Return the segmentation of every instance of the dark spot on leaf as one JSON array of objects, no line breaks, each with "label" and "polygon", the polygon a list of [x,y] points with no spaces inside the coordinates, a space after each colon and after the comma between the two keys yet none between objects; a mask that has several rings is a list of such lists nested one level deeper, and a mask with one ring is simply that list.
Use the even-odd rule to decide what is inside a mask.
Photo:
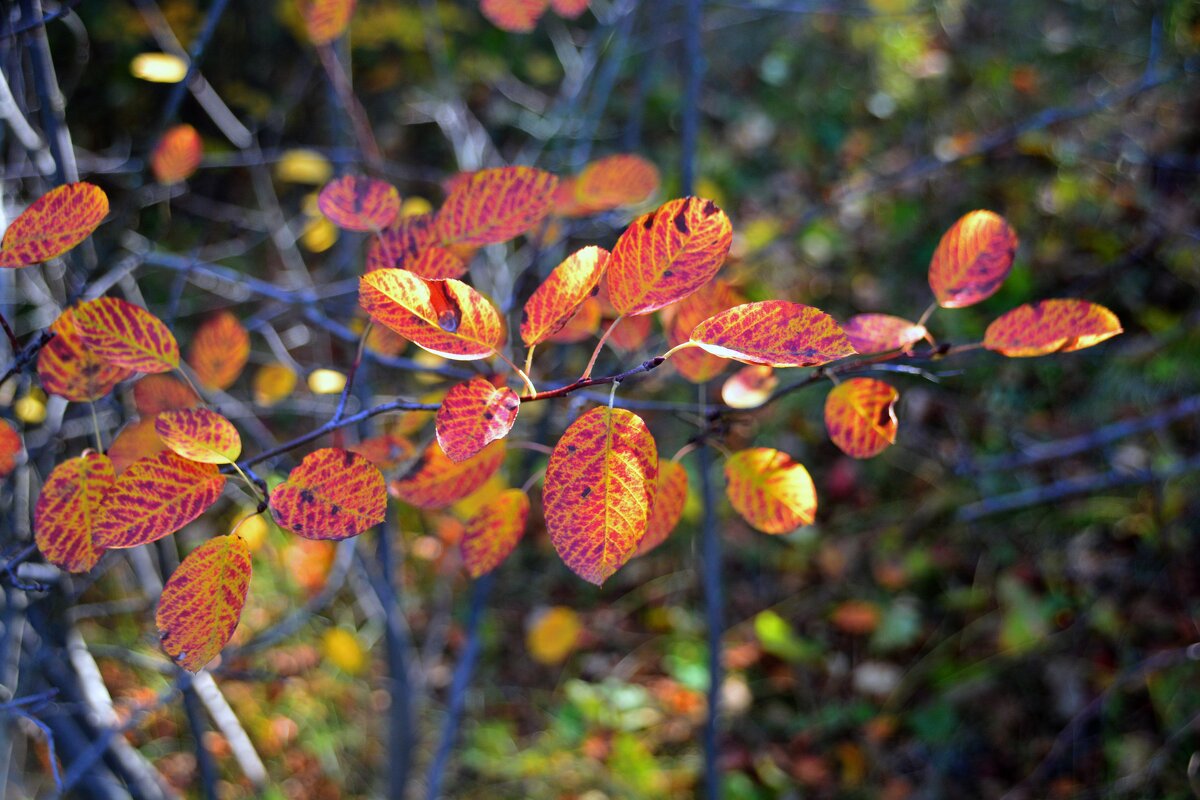
[{"label": "dark spot on leaf", "polygon": [[703,209],[703,213],[705,217],[713,216],[718,210],[714,202],[708,199]]},{"label": "dark spot on leaf", "polygon": [[643,228],[648,231],[652,229],[655,221],[655,214],[650,214],[645,217],[643,224]]},{"label": "dark spot on leaf", "polygon": [[592,491],[590,486],[584,487],[581,493],[581,497],[586,498]]},{"label": "dark spot on leaf", "polygon": [[493,420],[494,416],[493,412],[489,411],[485,411],[483,415],[484,419],[489,420]]},{"label": "dark spot on leaf", "polygon": [[576,446],[572,444],[568,444],[567,447],[568,452],[574,452],[578,449],[577,448]]},{"label": "dark spot on leaf", "polygon": [[345,467],[350,467],[353,462],[354,458],[352,453],[347,450],[342,451],[343,458],[343,462]]},{"label": "dark spot on leaf", "polygon": [[336,504],[332,504],[330,508],[330,513],[332,516],[336,516],[340,514],[340,506]]},{"label": "dark spot on leaf", "polygon": [[597,285],[593,287],[589,295],[590,297],[594,297],[598,295],[600,287],[598,283]]},{"label": "dark spot on leaf", "polygon": [[668,269],[663,272],[663,277],[664,277],[668,278],[673,276],[673,271]]},{"label": "dark spot on leaf", "polygon": [[300,500],[305,503],[312,503],[315,501],[315,497],[312,491],[308,489],[303,489],[299,494]]},{"label": "dark spot on leaf", "polygon": [[674,217],[674,222],[675,226],[680,233],[685,235],[689,233],[689,230],[686,218],[686,206]]}]

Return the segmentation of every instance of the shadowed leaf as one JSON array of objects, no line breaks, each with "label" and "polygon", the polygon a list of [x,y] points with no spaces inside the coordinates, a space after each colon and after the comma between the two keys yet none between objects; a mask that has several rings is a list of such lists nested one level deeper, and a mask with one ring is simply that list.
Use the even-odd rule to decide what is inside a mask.
[{"label": "shadowed leaf", "polygon": [[153,374],[139,379],[133,386],[134,403],[139,415],[144,418],[152,417],[160,412],[195,407],[201,404],[201,400],[190,387],[174,377],[163,374]]},{"label": "shadowed leaf", "polygon": [[523,535],[531,503],[525,492],[519,489],[508,489],[487,503],[482,510],[467,522],[460,544],[464,564],[472,577],[478,578],[499,566],[515,548]]},{"label": "shadowed leaf", "polygon": [[112,461],[115,471],[119,475],[140,459],[155,455],[168,449],[155,430],[155,418],[151,416],[141,419],[132,421],[122,428],[109,447],[106,453]]},{"label": "shadowed leaf", "polygon": [[204,408],[192,408],[160,412],[155,419],[155,431],[167,447],[188,460],[214,464],[226,464],[235,462],[241,452],[241,440],[236,428],[223,416]]},{"label": "shadowed leaf", "polygon": [[830,438],[836,446],[849,456],[860,459],[874,457],[895,442],[898,424],[894,409],[899,394],[893,387],[879,380],[859,377],[846,380],[834,387],[828,394],[824,412],[825,424]]},{"label": "shadowed leaf", "polygon": [[565,18],[574,19],[581,15],[589,6],[590,0],[549,0],[554,11],[559,15]]},{"label": "shadowed leaf", "polygon": [[518,33],[528,33],[534,29],[538,20],[546,10],[549,0],[480,0],[480,9],[484,16],[497,27],[506,31]]},{"label": "shadowed leaf", "polygon": [[93,453],[63,461],[54,468],[43,485],[35,506],[34,521],[36,544],[46,560],[69,572],[78,573],[86,572],[95,566],[105,550],[94,543],[94,528],[101,511],[102,500],[117,478],[113,465],[107,456]]},{"label": "shadowed leaf", "polygon": [[385,433],[380,435],[366,439],[348,448],[352,452],[362,455],[378,467],[381,471],[392,470],[415,455],[415,448],[409,440],[391,433]]},{"label": "shadowed leaf", "polygon": [[984,347],[1010,357],[1034,357],[1056,352],[1069,352],[1094,346],[1124,331],[1119,320],[1107,307],[1076,299],[1052,299],[1024,305],[1010,311],[991,323],[985,332]]},{"label": "shadowed leaf", "polygon": [[520,401],[516,392],[506,387],[496,387],[491,381],[478,377],[454,386],[448,391],[435,417],[435,428],[438,443],[451,461],[460,462],[469,459],[493,441],[505,438],[515,422],[520,406]]},{"label": "shadowed leaf", "polygon": [[868,355],[906,348],[924,338],[927,332],[925,327],[899,317],[883,314],[860,314],[850,318],[842,327],[851,344],[859,354]]},{"label": "shadowed leaf", "polygon": [[387,499],[385,481],[378,468],[364,456],[339,448],[326,448],[309,453],[289,475],[286,481],[273,489],[270,496],[270,507],[273,517],[279,525],[305,538],[341,540],[360,534],[384,521]]},{"label": "shadowed leaf", "polygon": [[686,469],[675,461],[659,459],[657,485],[646,533],[639,544],[636,555],[642,555],[651,551],[665,541],[677,525],[683,513],[688,491],[688,477]]},{"label": "shadowed leaf", "polygon": [[569,344],[587,340],[598,334],[602,315],[600,303],[596,298],[591,297],[586,300],[558,331],[547,337],[546,341],[554,343]]},{"label": "shadowed leaf", "polygon": [[0,478],[5,478],[14,471],[18,458],[23,449],[23,442],[19,434],[7,421],[0,419]]},{"label": "shadowed leaf", "polygon": [[368,273],[360,279],[360,305],[377,321],[432,353],[456,360],[474,360],[490,356],[504,339],[503,321],[494,306],[468,285],[457,280],[427,281],[405,270],[382,269]]},{"label": "shadowed leaf", "polygon": [[198,169],[203,157],[203,144],[200,136],[194,127],[185,123],[173,127],[166,132],[153,150],[150,159],[151,168],[156,180],[161,184],[170,185],[187,180]]},{"label": "shadowed leaf", "polygon": [[565,326],[589,297],[593,294],[602,276],[610,254],[607,250],[597,247],[586,247],[574,253],[556,267],[542,284],[538,286],[525,305],[520,328],[521,336],[526,345],[535,345],[546,340]]},{"label": "shadowed leaf", "polygon": [[194,673],[214,659],[233,636],[246,600],[252,573],[251,551],[244,540],[235,533],[210,539],[187,555],[164,585],[156,613],[156,624],[164,651],[183,669]]},{"label": "shadowed leaf", "polygon": [[448,243],[476,246],[505,242],[530,230],[549,214],[558,180],[553,174],[530,167],[502,167],[477,172],[456,184],[437,214],[436,225],[443,244]]},{"label": "shadowed leaf", "polygon": [[816,308],[786,301],[763,301],[735,306],[700,323],[691,333],[691,340],[712,354],[746,363],[778,367],[800,367],[820,365],[855,354],[855,350],[833,318]]},{"label": "shadowed leaf", "polygon": [[758,365],[749,365],[740,369],[726,380],[722,386],[721,395],[723,401],[732,408],[745,409],[757,407],[765,403],[779,383],[773,367]]},{"label": "shadowed leaf", "polygon": [[209,390],[225,390],[238,379],[248,360],[251,346],[249,334],[234,314],[224,310],[208,318],[196,331],[191,342],[187,359],[200,385]]},{"label": "shadowed leaf", "polygon": [[462,462],[452,461],[436,443],[429,446],[420,458],[404,476],[388,485],[392,495],[418,508],[433,509],[444,508],[468,496],[484,485],[497,471],[504,462],[506,451],[504,440],[498,440],[489,445],[474,456]]},{"label": "shadowed leaf", "polygon": [[77,331],[87,347],[96,357],[109,364],[140,372],[153,373],[166,372],[179,367],[179,349],[174,336],[164,323],[145,309],[118,298],[102,297],[81,304],[74,309]]},{"label": "shadowed leaf", "polygon": [[780,534],[789,532],[802,525],[811,524],[815,517],[817,502],[815,488],[807,470],[783,452],[770,448],[751,448],[734,453],[726,462],[727,495],[733,508],[752,526],[765,533]]},{"label": "shadowed leaf", "polygon": [[600,159],[587,165],[574,180],[574,198],[578,205],[579,213],[584,215],[637,204],[647,200],[658,188],[660,179],[656,166],[640,156],[629,154],[617,154]]},{"label": "shadowed leaf", "polygon": [[227,481],[215,465],[193,462],[168,450],[137,460],[120,474],[103,501],[103,511],[96,525],[96,544],[108,548],[129,548],[155,541],[177,531],[200,515],[218,500]]},{"label": "shadowed leaf", "polygon": [[291,394],[295,387],[298,379],[296,372],[292,368],[285,364],[277,362],[272,362],[259,367],[256,371],[253,378],[253,392],[254,402],[260,406],[267,407],[273,406]]},{"label": "shadowed leaf", "polygon": [[66,309],[49,328],[55,335],[38,354],[37,369],[42,388],[47,392],[75,402],[95,401],[105,396],[119,383],[132,375],[132,370],[106,363],[87,347],[78,333],[74,309]]},{"label": "shadowed leaf", "polygon": [[1017,236],[1004,218],[990,211],[978,210],[964,215],[943,236],[932,257],[929,272],[929,283],[939,304],[947,308],[959,308],[976,304],[995,293],[1009,274],[1018,245]]},{"label": "shadowed leaf", "polygon": [[8,226],[0,243],[0,267],[23,267],[49,260],[71,250],[89,236],[107,216],[109,209],[108,198],[100,188],[90,183],[80,182],[61,185],[51,190],[36,200]]},{"label": "shadowed leaf", "polygon": [[385,268],[408,268],[410,263],[423,251],[437,244],[439,240],[436,230],[434,214],[429,213],[398,218],[393,225],[386,228],[373,237],[368,247],[365,270],[367,272]]},{"label": "shadowed leaf", "polygon": [[[670,312],[669,319],[665,319],[664,324],[668,345],[674,347],[689,340],[693,329],[699,324],[714,315],[745,302],[745,298],[725,281],[718,279],[701,287],[697,291],[661,312],[664,317]],[[726,359],[715,356],[699,348],[688,348],[674,354],[669,362],[684,378],[693,383],[703,383],[719,375],[728,365]]]},{"label": "shadowed leaf", "polygon": [[396,220],[400,206],[400,196],[395,187],[383,181],[359,175],[344,175],[323,186],[318,198],[318,207],[323,215],[343,229],[362,232],[384,230]]}]

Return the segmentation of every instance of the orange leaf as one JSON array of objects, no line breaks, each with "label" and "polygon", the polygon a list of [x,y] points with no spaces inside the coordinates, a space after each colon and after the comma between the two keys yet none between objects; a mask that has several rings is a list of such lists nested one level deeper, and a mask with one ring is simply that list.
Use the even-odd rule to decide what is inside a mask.
[{"label": "orange leaf", "polygon": [[418,508],[431,509],[444,508],[471,494],[484,485],[497,471],[504,462],[506,451],[504,440],[498,440],[489,445],[474,456],[462,462],[452,461],[442,450],[440,446],[432,445],[426,449],[420,458],[404,476],[390,484],[389,488],[392,495]]},{"label": "orange leaf", "polygon": [[96,524],[95,543],[106,548],[129,548],[155,541],[175,532],[198,517],[220,498],[226,480],[215,465],[190,461],[168,450],[136,461],[120,474],[104,499],[102,512]]},{"label": "orange leaf", "polygon": [[600,303],[596,298],[590,297],[579,307],[575,314],[570,317],[563,327],[545,340],[549,342],[566,344],[575,343],[589,339],[598,333],[602,315]]},{"label": "orange leaf", "polygon": [[480,0],[480,9],[484,16],[500,29],[511,32],[527,33],[533,30],[538,20],[546,10],[549,0]]},{"label": "orange leaf", "polygon": [[75,402],[94,401],[108,394],[115,385],[133,374],[131,370],[105,363],[85,345],[78,332],[73,309],[66,309],[49,328],[55,335],[38,354],[37,369],[40,382],[45,391]]},{"label": "orange leaf", "polygon": [[516,547],[524,532],[531,502],[525,492],[519,489],[508,489],[487,503],[484,508],[467,522],[460,544],[464,564],[472,577],[477,578],[491,571],[500,565]]},{"label": "orange leaf", "polygon": [[234,314],[228,311],[222,311],[210,317],[200,325],[192,339],[187,359],[202,387],[212,390],[225,390],[237,380],[249,358],[251,344],[249,334]]},{"label": "orange leaf", "polygon": [[882,381],[862,377],[849,379],[834,387],[828,394],[824,412],[826,428],[833,443],[847,455],[860,459],[874,457],[895,442],[898,424],[894,408],[899,396],[895,389]]},{"label": "orange leaf", "polygon": [[964,215],[943,236],[932,257],[929,272],[930,285],[939,304],[947,308],[959,308],[976,304],[995,293],[1009,274],[1018,245],[1016,233],[1004,218],[990,211],[978,210]]},{"label": "orange leaf", "polygon": [[381,471],[395,468],[414,455],[415,449],[411,442],[404,438],[390,433],[380,435],[366,439],[348,448],[352,452],[362,455],[378,467]]},{"label": "orange leaf", "polygon": [[506,387],[498,388],[490,381],[478,376],[466,382],[455,385],[447,393],[435,417],[435,429],[438,443],[451,461],[462,462],[472,457],[492,442],[506,437],[516,420],[521,403],[516,392]]},{"label": "orange leaf", "polygon": [[658,170],[650,161],[632,154],[617,154],[589,163],[574,180],[575,199],[585,215],[640,203],[650,197],[658,188],[660,181]]},{"label": "orange leaf", "polygon": [[419,214],[398,219],[393,225],[379,232],[372,240],[368,248],[365,272],[386,268],[404,268],[426,279],[457,278],[466,272],[467,264],[461,252],[437,246],[439,240],[435,224],[435,217],[431,214]]},{"label": "orange leaf", "polygon": [[803,367],[820,365],[855,354],[855,350],[833,318],[816,308],[786,301],[762,301],[735,306],[700,323],[691,333],[691,340],[712,354],[746,363],[780,367]]},{"label": "orange leaf", "polygon": [[173,451],[191,461],[214,464],[231,464],[240,456],[242,446],[239,434],[233,424],[220,415],[205,408],[193,408],[160,412],[155,419],[155,430],[163,442]]},{"label": "orange leaf", "polygon": [[[745,302],[745,298],[725,281],[718,279],[703,286],[692,294],[662,311],[663,316],[670,310],[670,318],[664,324],[668,345],[674,347],[689,340],[692,330],[699,324],[713,315]],[[688,348],[673,354],[669,363],[686,379],[694,383],[703,383],[719,375],[727,366],[726,360],[706,352],[700,348]]]},{"label": "orange leaf", "polygon": [[157,181],[165,185],[175,184],[186,180],[198,169],[203,157],[203,144],[200,136],[194,127],[185,123],[173,127],[166,132],[153,150],[150,159],[151,168]]},{"label": "orange leaf", "polygon": [[462,277],[467,271],[467,263],[449,250],[439,247],[429,247],[407,263],[405,268],[423,278],[432,280]]},{"label": "orange leaf", "polygon": [[201,400],[190,387],[174,377],[162,374],[144,376],[133,385],[134,403],[139,415],[143,417],[152,417],[160,412],[195,407],[201,404]]},{"label": "orange leaf", "polygon": [[[651,316],[636,316],[623,319],[613,331],[608,340],[611,345],[623,351],[632,352],[640,349],[645,343],[653,331],[653,322]],[[615,321],[606,321],[601,323],[601,330],[607,330]]]},{"label": "orange leaf", "polygon": [[75,318],[78,332],[87,347],[96,357],[109,364],[140,372],[153,373],[166,372],[179,367],[179,349],[174,336],[164,323],[145,309],[118,298],[103,297],[79,304],[75,310]]},{"label": "orange leaf", "polygon": [[385,481],[378,468],[364,456],[339,448],[327,448],[312,452],[290,473],[287,480],[271,491],[270,508],[276,522],[281,526],[305,538],[342,540],[359,534],[384,521],[387,501]]},{"label": "orange leaf", "polygon": [[555,606],[547,609],[540,610],[533,615],[526,636],[526,644],[531,657],[537,662],[550,666],[558,664],[568,657],[576,646],[582,631],[582,624],[578,614],[569,607]]},{"label": "orange leaf", "polygon": [[853,635],[867,635],[873,632],[878,626],[881,620],[881,612],[878,606],[869,602],[857,600],[849,600],[838,605],[831,614],[831,622],[843,632]]},{"label": "orange leaf", "polygon": [[815,487],[807,470],[783,452],[770,448],[751,448],[734,453],[726,462],[727,495],[733,508],[752,526],[765,533],[776,534],[787,533],[802,525],[811,524],[815,517],[817,502]]},{"label": "orange leaf", "polygon": [[354,231],[383,231],[396,220],[400,207],[400,196],[395,187],[383,181],[363,176],[344,175],[323,186],[318,198],[318,206],[323,215],[343,229]]},{"label": "orange leaf", "polygon": [[187,555],[164,585],[156,613],[156,624],[164,651],[183,669],[196,673],[216,657],[233,636],[246,600],[252,574],[251,552],[245,541],[236,534],[214,537]]},{"label": "orange leaf", "polygon": [[272,362],[259,367],[253,377],[253,397],[256,404],[266,407],[273,406],[292,393],[297,382],[297,373],[286,364],[276,362]]},{"label": "orange leaf", "polygon": [[600,585],[631,557],[646,534],[657,483],[658,458],[655,442],[643,420],[628,410],[599,407],[586,412],[567,428],[552,452],[543,486],[543,503],[547,530],[559,555],[570,569],[589,582]]},{"label": "orange leaf", "polygon": [[1107,307],[1076,299],[1051,299],[1023,305],[1010,311],[991,323],[985,332],[984,347],[1010,357],[1032,357],[1057,352],[1069,352],[1093,346],[1123,332],[1119,319]]},{"label": "orange leaf", "polygon": [[18,457],[23,449],[23,442],[19,434],[7,421],[0,419],[0,478],[4,478],[13,472],[16,467]]},{"label": "orange leaf", "polygon": [[726,380],[721,389],[722,400],[732,408],[745,409],[754,408],[763,404],[768,400],[778,384],[778,380],[773,367],[760,365],[749,365],[740,369]]},{"label": "orange leaf", "polygon": [[609,261],[607,281],[611,301],[618,312],[626,316],[647,314],[683,298],[710,281],[723,264],[732,243],[732,226],[724,212],[711,201],[696,197],[690,197],[670,201],[651,213],[634,220],[617,241]]},{"label": "orange leaf", "polygon": [[113,464],[107,456],[93,453],[64,461],[54,468],[43,485],[35,507],[34,524],[36,543],[46,560],[69,572],[78,573],[86,572],[96,565],[105,550],[94,543],[94,528],[101,511],[102,498],[116,480]]},{"label": "orange leaf", "polygon": [[155,430],[155,420],[153,416],[133,421],[122,428],[106,452],[113,463],[115,471],[119,475],[127,470],[134,462],[147,457],[156,455],[168,449]]},{"label": "orange leaf", "polygon": [[552,173],[529,167],[503,167],[479,171],[457,184],[437,214],[436,223],[442,242],[476,246],[505,242],[530,230],[550,212],[558,180]]},{"label": "orange leaf", "polygon": [[851,344],[859,354],[868,355],[906,348],[924,338],[928,332],[925,327],[896,316],[870,313],[856,315],[850,318],[842,327]]},{"label": "orange leaf", "polygon": [[565,18],[574,19],[581,15],[589,6],[590,0],[550,0],[550,4],[556,13]]},{"label": "orange leaf", "polygon": [[355,9],[356,0],[295,0],[303,18],[310,41],[317,46],[325,45],[340,37],[347,29]]},{"label": "orange leaf", "polygon": [[520,328],[521,336],[526,345],[533,346],[546,340],[565,326],[589,297],[594,294],[602,276],[610,254],[602,248],[592,246],[584,248],[574,253],[556,267],[542,284],[538,286],[525,305]]},{"label": "orange leaf", "polygon": [[0,267],[22,267],[46,261],[63,254],[78,245],[94,231],[109,213],[108,198],[100,188],[90,183],[80,182],[58,186],[36,200],[8,226],[0,243]]},{"label": "orange leaf", "polygon": [[428,351],[453,360],[474,360],[491,356],[504,339],[503,321],[495,307],[468,285],[457,280],[427,281],[405,270],[393,269],[380,269],[367,274],[360,279],[360,305],[376,320]]},{"label": "orange leaf", "polygon": [[657,487],[652,505],[647,532],[638,547],[636,555],[642,555],[649,552],[666,540],[681,518],[687,498],[688,486],[688,477],[686,468],[674,461],[660,459],[658,463]]}]

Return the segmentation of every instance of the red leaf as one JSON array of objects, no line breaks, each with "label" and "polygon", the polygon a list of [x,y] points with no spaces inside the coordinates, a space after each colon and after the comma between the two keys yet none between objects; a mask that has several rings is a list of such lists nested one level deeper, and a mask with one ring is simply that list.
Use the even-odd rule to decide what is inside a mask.
[{"label": "red leaf", "polygon": [[317,46],[325,45],[340,37],[348,27],[356,5],[356,0],[295,0],[303,18],[310,41]]},{"label": "red leaf", "polygon": [[1123,332],[1119,318],[1104,306],[1076,299],[1052,299],[1024,305],[1008,312],[990,324],[985,333],[984,347],[1011,357],[1032,357],[1057,352],[1069,352],[1093,346]]},{"label": "red leaf", "polygon": [[400,198],[396,188],[385,182],[363,176],[345,175],[327,183],[318,196],[318,206],[323,215],[341,228],[353,231],[383,231],[397,219],[400,206]]},{"label": "red leaf", "polygon": [[520,330],[522,338],[526,345],[532,346],[545,341],[563,328],[571,319],[587,299],[594,294],[610,255],[608,251],[598,247],[586,247],[574,253],[556,267],[542,284],[538,286],[525,305]]},{"label": "red leaf", "polygon": [[196,129],[190,125],[183,124],[173,127],[166,132],[156,146],[150,157],[151,168],[157,181],[162,184],[170,185],[187,180],[198,169],[203,157],[203,143]]},{"label": "red leaf", "polygon": [[5,478],[15,470],[18,458],[23,449],[23,442],[19,434],[7,421],[0,419],[0,479]]},{"label": "red leaf", "polygon": [[736,306],[701,323],[691,332],[691,340],[712,354],[746,363],[778,367],[800,367],[820,365],[855,354],[855,350],[833,318],[816,308],[786,301],[763,301]]},{"label": "red leaf", "polygon": [[549,214],[557,185],[557,177],[545,171],[529,167],[503,167],[479,171],[457,184],[437,214],[437,229],[443,243],[477,246],[505,242],[530,230]]},{"label": "red leaf", "polygon": [[976,304],[995,293],[1009,274],[1018,245],[1017,235],[1004,219],[991,211],[977,210],[963,216],[943,236],[932,258],[929,271],[929,282],[939,304],[947,308],[959,308]]},{"label": "red leaf", "polygon": [[108,198],[100,188],[90,183],[82,182],[58,186],[36,200],[8,226],[0,243],[0,267],[22,267],[50,260],[74,248],[90,235],[107,216],[109,209]]},{"label": "red leaf", "polygon": [[182,669],[197,672],[218,655],[234,634],[247,596],[252,574],[251,552],[245,541],[236,534],[217,537],[199,546],[185,557],[165,584],[157,608],[156,623],[163,649]]},{"label": "red leaf", "polygon": [[98,546],[115,549],[133,547],[155,541],[177,531],[198,517],[218,500],[227,481],[215,465],[190,461],[169,450],[134,461],[117,479],[103,501],[103,511],[96,525],[95,541]]},{"label": "red leaf", "polygon": [[[746,301],[744,297],[723,280],[718,279],[702,287],[692,294],[662,311],[668,346],[674,347],[687,341],[696,326],[710,317]],[[711,354],[700,348],[690,348],[679,351],[672,356],[669,363],[687,380],[694,383],[703,383],[719,375],[727,366],[727,360]]]},{"label": "red leaf", "polygon": [[486,379],[478,377],[454,386],[447,393],[436,415],[435,426],[437,441],[447,456],[454,462],[466,461],[492,442],[506,437],[515,422],[520,406],[520,401],[516,392],[506,387],[499,388]]},{"label": "red leaf", "polygon": [[659,459],[657,485],[646,534],[640,543],[636,555],[643,555],[654,549],[664,542],[677,525],[683,513],[688,491],[688,477],[686,469],[677,462]]},{"label": "red leaf", "polygon": [[826,428],[833,443],[849,456],[860,459],[874,457],[895,442],[898,424],[894,409],[899,396],[897,391],[887,383],[869,378],[851,378],[835,386],[827,396],[824,413]]},{"label": "red leaf", "polygon": [[577,204],[577,215],[585,215],[637,204],[649,199],[659,187],[660,179],[657,168],[647,160],[633,154],[617,154],[600,159],[587,165],[573,181],[574,197]]},{"label": "red leaf", "polygon": [[114,466],[107,456],[93,453],[64,461],[54,468],[42,486],[34,511],[34,527],[37,546],[48,561],[69,572],[80,573],[89,571],[99,560],[105,550],[94,542],[95,526],[101,511],[102,499],[116,481]]},{"label": "red leaf", "polygon": [[817,503],[815,488],[807,470],[783,452],[769,448],[753,448],[736,452],[726,460],[727,495],[733,508],[751,525],[760,531],[771,534],[787,533],[802,525],[811,524],[815,518]]},{"label": "red leaf", "polygon": [[170,371],[179,367],[179,349],[174,336],[164,323],[145,309],[118,298],[103,297],[80,304],[75,310],[75,319],[78,333],[88,348],[96,357],[109,364],[140,372],[155,373]]},{"label": "red leaf", "polygon": [[270,507],[273,517],[279,525],[305,538],[342,540],[357,535],[382,522],[385,516],[387,496],[384,478],[377,467],[362,455],[338,448],[325,448],[309,454],[270,495]]},{"label": "red leaf", "polygon": [[503,464],[506,452],[503,439],[489,445],[474,456],[462,462],[453,462],[436,443],[427,448],[420,458],[404,476],[390,484],[389,489],[392,495],[418,508],[431,509],[444,508],[474,492],[485,484]]},{"label": "red leaf", "polygon": [[66,309],[49,328],[55,335],[38,354],[37,370],[42,387],[47,392],[75,402],[84,402],[97,400],[105,396],[119,383],[132,375],[134,371],[104,362],[86,345],[78,332],[73,309]]},{"label": "red leaf", "polygon": [[581,15],[589,6],[590,0],[550,0],[550,4],[556,13],[564,18],[573,19]]},{"label": "red leaf", "polygon": [[529,497],[521,489],[508,489],[487,503],[482,510],[467,522],[460,544],[463,560],[470,575],[477,578],[495,569],[511,554],[523,536],[530,507]]},{"label": "red leaf", "polygon": [[868,355],[906,348],[924,338],[927,332],[925,327],[896,316],[881,314],[862,314],[851,317],[843,326],[843,330],[852,345],[859,354]]}]

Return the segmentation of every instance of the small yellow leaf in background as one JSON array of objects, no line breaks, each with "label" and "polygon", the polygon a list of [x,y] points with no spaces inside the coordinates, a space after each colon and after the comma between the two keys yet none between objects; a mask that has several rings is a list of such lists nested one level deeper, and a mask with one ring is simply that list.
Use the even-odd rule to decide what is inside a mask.
[{"label": "small yellow leaf in background", "polygon": [[297,382],[297,375],[291,368],[284,364],[277,362],[272,362],[261,367],[256,371],[253,381],[253,391],[255,404],[266,407],[273,406],[291,394]]},{"label": "small yellow leaf in background", "polygon": [[322,651],[327,661],[346,673],[353,675],[359,674],[367,664],[367,653],[354,632],[339,627],[327,630],[322,638]]},{"label": "small yellow leaf in background", "polygon": [[344,388],[347,382],[347,376],[343,373],[336,370],[322,368],[315,370],[309,374],[307,381],[309,389],[315,394],[323,395],[340,393]]},{"label": "small yellow leaf in background", "polygon": [[582,627],[579,617],[572,609],[562,606],[555,606],[536,613],[529,627],[526,638],[526,644],[532,658],[540,663],[552,666],[561,663],[576,646]]},{"label": "small yellow leaf in background", "polygon": [[330,220],[322,216],[311,220],[307,223],[301,236],[301,243],[306,250],[313,253],[322,253],[331,248],[337,241],[340,235],[340,229]]},{"label": "small yellow leaf in background", "polygon": [[254,514],[255,509],[247,507],[239,511],[238,518],[246,517],[237,527],[236,532],[245,542],[251,552],[256,552],[262,548],[270,533],[271,526],[265,514]]},{"label": "small yellow leaf in background", "polygon": [[46,420],[46,394],[41,389],[34,387],[27,394],[16,401],[13,407],[14,414],[18,420],[28,425],[39,425]]},{"label": "small yellow leaf in background", "polygon": [[140,53],[134,57],[130,65],[131,74],[136,78],[150,82],[161,83],[177,83],[183,80],[187,72],[187,63],[179,57],[172,54],[157,52]]},{"label": "small yellow leaf in background", "polygon": [[293,149],[285,152],[275,167],[275,176],[279,181],[309,185],[323,185],[330,179],[333,170],[330,162],[324,155],[314,150],[306,149]]}]

